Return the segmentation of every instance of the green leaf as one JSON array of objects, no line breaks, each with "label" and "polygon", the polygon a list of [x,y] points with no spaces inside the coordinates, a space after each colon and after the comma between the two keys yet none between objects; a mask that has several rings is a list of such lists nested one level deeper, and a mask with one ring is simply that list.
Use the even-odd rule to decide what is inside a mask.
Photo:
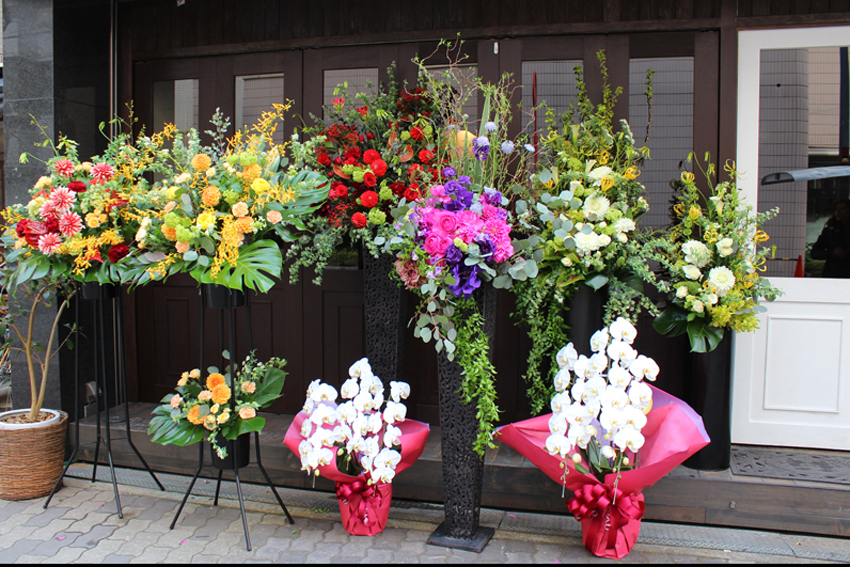
[{"label": "green leaf", "polygon": [[432,337],[432,332],[430,328],[423,328],[420,333],[420,338],[426,343],[430,341]]},{"label": "green leaf", "polygon": [[609,282],[607,277],[600,274],[598,274],[591,278],[586,281],[587,285],[597,291]]}]

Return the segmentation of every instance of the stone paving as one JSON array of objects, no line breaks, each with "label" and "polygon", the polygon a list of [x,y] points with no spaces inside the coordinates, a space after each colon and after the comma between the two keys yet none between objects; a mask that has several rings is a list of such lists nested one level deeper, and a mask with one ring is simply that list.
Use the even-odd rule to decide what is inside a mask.
[{"label": "stone paving", "polygon": [[[522,533],[500,528],[482,554],[426,545],[426,540],[436,526],[431,522],[394,519],[392,513],[387,528],[376,537],[356,537],[345,533],[336,510],[289,507],[296,524],[290,525],[278,506],[260,502],[246,501],[253,551],[246,551],[239,506],[234,500],[220,500],[220,507],[213,507],[209,497],[191,497],[173,531],[168,528],[183,494],[129,486],[120,486],[124,518],[117,517],[111,484],[66,478],[64,487],[57,493],[47,510],[42,509],[45,499],[17,502],[0,501],[0,563],[376,563],[611,563],[588,554],[577,537]],[[784,554],[752,553],[643,544],[640,539],[630,555],[621,561],[629,563],[812,563],[813,556],[794,553],[793,545]],[[850,541],[801,536],[794,546],[817,551]]]}]

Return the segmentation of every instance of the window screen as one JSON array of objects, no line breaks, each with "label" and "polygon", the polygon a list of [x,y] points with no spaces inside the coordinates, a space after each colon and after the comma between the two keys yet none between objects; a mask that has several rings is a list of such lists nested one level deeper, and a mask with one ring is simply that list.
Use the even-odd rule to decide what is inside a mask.
[{"label": "window screen", "polygon": [[629,123],[635,138],[636,146],[643,147],[646,136],[649,113],[645,93],[646,73],[648,69],[654,70],[652,117],[647,145],[650,149],[650,159],[644,162],[639,179],[646,188],[649,211],[640,221],[642,227],[662,228],[670,223],[669,209],[672,192],[669,181],[679,177],[680,171],[679,163],[687,158],[693,147],[693,91],[694,77],[692,57],[636,59],[630,60],[629,110]]},{"label": "window screen", "polygon": [[[323,82],[323,108],[332,107],[334,98],[345,98],[345,105],[360,106],[359,102],[351,99],[356,95],[363,93],[370,94],[377,91],[379,79],[378,68],[354,68],[350,69],[325,70]],[[327,111],[323,109],[325,122],[328,123],[329,119]],[[336,87],[347,84],[346,88],[337,89]],[[335,95],[335,90],[339,91]]]},{"label": "window screen", "polygon": [[462,112],[466,117],[455,116],[454,120],[459,123],[465,123],[467,129],[477,134],[479,122],[478,96],[475,88],[477,76],[477,65],[456,65],[451,68],[447,66],[428,66],[427,70],[431,77],[439,81],[450,85],[453,93],[463,101]]},{"label": "window screen", "polygon": [[199,121],[199,79],[186,79],[182,80],[153,82],[153,132],[160,131],[165,123],[174,124],[180,131],[185,131],[193,127],[198,129]]},{"label": "window screen", "polygon": [[[577,93],[575,71],[576,65],[581,66],[581,61],[575,60],[553,60],[551,61],[531,61],[522,63],[522,127],[524,132],[532,132],[534,117],[532,110],[535,106],[533,93],[536,76],[537,105],[543,104],[554,112],[555,117],[559,118],[569,110],[570,103],[575,101]],[[546,108],[541,108],[537,113],[537,131],[542,134],[547,131],[546,116]],[[562,123],[558,120],[553,126],[560,128]]]},{"label": "window screen", "polygon": [[[236,76],[235,93],[235,127],[242,129],[249,128],[257,123],[262,113],[272,110],[272,104],[285,102],[284,95],[284,74],[268,74],[266,75],[242,76]],[[274,132],[274,142],[281,145],[284,141],[284,132],[279,126]]]}]

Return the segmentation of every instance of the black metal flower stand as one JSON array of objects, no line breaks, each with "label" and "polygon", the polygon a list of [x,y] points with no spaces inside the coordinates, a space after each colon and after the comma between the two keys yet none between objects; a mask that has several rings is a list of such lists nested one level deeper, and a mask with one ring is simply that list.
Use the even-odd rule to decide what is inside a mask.
[{"label": "black metal flower stand", "polygon": [[404,343],[403,324],[404,312],[402,303],[404,291],[390,275],[394,268],[395,255],[382,254],[377,258],[373,257],[364,247],[363,254],[364,278],[364,298],[366,330],[367,355],[374,374],[386,382],[401,379]]},{"label": "black metal flower stand", "polygon": [[[249,298],[246,293],[215,284],[203,284],[201,293],[200,340],[200,361],[199,368],[203,368],[204,350],[205,307],[218,309],[220,314],[220,338],[223,348],[225,328],[227,329],[228,349],[230,354],[232,394],[230,400],[231,415],[236,416],[236,393],[233,383],[240,359],[236,356],[235,341],[235,313],[237,308],[244,307],[246,311],[248,339],[248,350],[252,349],[251,315]],[[232,470],[235,480],[247,550],[252,550],[239,471],[250,464],[250,434],[246,434],[225,443],[227,458],[221,459],[212,451],[212,465],[219,470],[214,500],[214,506],[218,505],[222,477],[224,470]],[[290,523],[295,523],[278,493],[261,461],[259,433],[254,431],[254,442],[257,465]],[[169,528],[174,529],[181,513],[204,466],[204,441],[199,446],[199,457],[198,466],[180,505]],[[225,326],[225,312],[227,316],[227,321]]]},{"label": "black metal flower stand", "polygon": [[699,470],[712,471],[726,470],[730,467],[731,453],[731,427],[730,422],[732,343],[733,339],[732,331],[727,331],[720,343],[713,351],[702,353],[689,352],[687,362],[688,379],[685,385],[684,399],[703,419],[706,430],[711,440],[709,444],[683,463],[687,467]]},{"label": "black metal flower stand", "polygon": [[567,334],[569,339],[580,353],[586,352],[593,334],[604,327],[605,306],[608,300],[608,286],[596,290],[580,282],[575,292],[566,303],[568,308],[564,318],[569,328]]},{"label": "black metal flower stand", "polygon": [[[103,442],[107,456],[119,519],[123,518],[123,514],[114,467],[112,447],[111,425],[114,421],[110,416],[110,395],[106,369],[107,365],[106,357],[104,304],[110,300],[113,304],[113,324],[115,353],[114,362],[114,370],[118,386],[125,395],[123,402],[126,437],[119,440],[126,440],[161,491],[165,489],[134,444],[131,435],[128,402],[126,398],[126,377],[124,365],[123,320],[123,307],[121,299],[121,286],[114,284],[101,284],[97,282],[77,283],[77,299],[75,303],[75,362],[75,445],[59,479],[44,504],[46,510],[51,500],[60,487],[62,481],[74,459],[80,446],[80,422],[83,412],[80,406],[80,392],[81,388],[79,350],[81,345],[79,324],[80,316],[79,310],[80,300],[95,301],[95,322],[93,326],[94,368],[96,399],[96,432],[95,447],[92,476],[92,483],[96,480],[100,446]],[[101,411],[105,414],[104,425],[101,429]]]},{"label": "black metal flower stand", "polygon": [[[442,469],[444,492],[444,522],[428,537],[427,544],[481,553],[494,534],[494,529],[479,526],[483,481],[484,459],[473,448],[478,432],[477,406],[475,400],[468,404],[463,404],[461,391],[462,369],[456,361],[449,361],[443,350],[438,356],[439,396],[441,428]],[[496,292],[491,286],[482,286],[473,296],[484,319],[484,331],[490,338],[490,352],[492,357],[493,339],[495,332]]]}]

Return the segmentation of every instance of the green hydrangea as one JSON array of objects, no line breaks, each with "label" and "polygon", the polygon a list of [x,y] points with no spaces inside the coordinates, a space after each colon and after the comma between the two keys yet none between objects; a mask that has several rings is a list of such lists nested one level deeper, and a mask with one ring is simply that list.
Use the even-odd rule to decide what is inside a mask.
[{"label": "green hydrangea", "polygon": [[227,190],[222,193],[222,197],[228,205],[232,206],[238,201],[240,197],[240,193],[232,190]]},{"label": "green hydrangea", "polygon": [[402,131],[400,135],[400,139],[403,141],[408,141],[410,138],[411,137],[410,132],[405,130],[406,131]]},{"label": "green hydrangea", "polygon": [[615,222],[623,217],[623,212],[616,208],[612,207],[608,209],[605,215],[606,220],[611,223]]},{"label": "green hydrangea", "polygon": [[352,180],[356,183],[363,183],[364,179],[364,174],[366,173],[362,170],[360,169],[356,169],[351,173],[352,177]]},{"label": "green hydrangea", "polygon": [[170,212],[165,215],[164,219],[164,223],[168,228],[172,229],[176,229],[180,224],[180,218],[178,214],[174,212]]},{"label": "green hydrangea", "polygon": [[191,242],[194,237],[193,230],[179,225],[176,229],[176,235],[177,241],[182,242]]},{"label": "green hydrangea", "polygon": [[382,225],[386,220],[386,213],[376,207],[370,210],[368,214],[368,221],[376,225]]},{"label": "green hydrangea", "polygon": [[379,199],[382,201],[392,200],[393,196],[392,190],[385,184],[382,184],[379,193]]},{"label": "green hydrangea", "polygon": [[257,163],[257,157],[255,154],[248,152],[242,152],[239,157],[239,162],[242,167],[247,167]]}]

